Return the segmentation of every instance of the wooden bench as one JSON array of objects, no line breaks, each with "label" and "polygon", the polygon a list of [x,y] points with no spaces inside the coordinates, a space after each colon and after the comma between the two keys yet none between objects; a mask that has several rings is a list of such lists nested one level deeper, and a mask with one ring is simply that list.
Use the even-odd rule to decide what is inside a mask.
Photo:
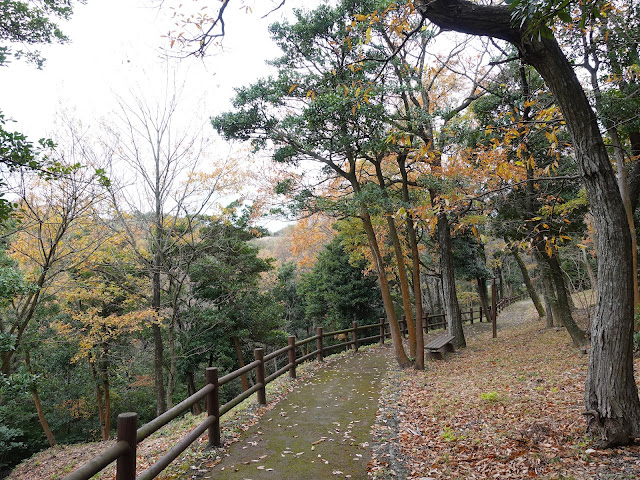
[{"label": "wooden bench", "polygon": [[442,359],[445,352],[453,352],[455,351],[454,347],[452,343],[455,337],[447,333],[440,336],[436,338],[425,346],[426,353],[428,358]]}]

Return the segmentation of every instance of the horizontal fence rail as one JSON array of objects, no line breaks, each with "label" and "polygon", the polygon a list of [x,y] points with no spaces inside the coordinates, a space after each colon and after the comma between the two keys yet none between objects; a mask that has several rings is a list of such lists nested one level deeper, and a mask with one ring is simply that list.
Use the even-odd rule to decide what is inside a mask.
[{"label": "horizontal fence rail", "polygon": [[[391,336],[386,320],[382,317],[379,322],[360,326],[354,321],[351,328],[325,332],[322,327],[317,327],[315,335],[302,340],[289,336],[287,345],[266,355],[261,347],[254,350],[254,361],[219,378],[218,369],[214,367],[207,368],[205,386],[166,412],[137,429],[137,413],[129,412],[118,415],[117,428],[117,439],[115,444],[68,475],[62,480],[87,480],[116,461],[116,480],[149,480],[155,478],[174,460],[208,430],[208,447],[217,447],[221,445],[220,418],[234,407],[255,393],[259,404],[266,404],[266,385],[288,372],[290,379],[296,379],[296,366],[313,358],[322,361],[326,352],[342,348],[358,351],[359,346],[378,342],[382,345]],[[136,452],[138,444],[204,399],[206,400],[207,416],[204,420],[145,471],[136,477]],[[219,400],[220,387],[252,371],[256,380],[254,385],[221,406]],[[426,333],[431,329],[446,328],[445,313],[423,315],[423,328]],[[472,323],[476,320],[483,322],[483,311],[471,309],[462,313],[462,320]],[[288,362],[267,376],[265,370],[266,361],[274,361],[284,356]],[[496,311],[500,312],[509,305],[523,298],[523,295],[503,299],[496,303]],[[403,336],[408,332],[407,322],[403,314],[399,329]],[[298,352],[303,353],[302,347],[307,347],[316,341],[316,349],[298,357]]]}]

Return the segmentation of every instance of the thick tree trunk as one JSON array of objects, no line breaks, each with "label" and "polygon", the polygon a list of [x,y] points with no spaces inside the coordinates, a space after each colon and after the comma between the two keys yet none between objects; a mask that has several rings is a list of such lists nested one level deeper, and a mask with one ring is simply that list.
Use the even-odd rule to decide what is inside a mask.
[{"label": "thick tree trunk", "polygon": [[453,265],[451,239],[449,222],[446,214],[442,212],[437,214],[437,229],[440,257],[440,264],[442,277],[445,311],[449,333],[456,338],[453,342],[456,348],[462,348],[466,346],[466,342],[462,325],[460,308],[458,303]]},{"label": "thick tree trunk", "polygon": [[519,268],[525,284],[529,295],[535,307],[537,312],[540,319],[545,317],[545,311],[543,307],[537,292],[536,291],[532,282],[525,264],[516,248],[513,245],[510,250]]},{"label": "thick tree trunk", "polygon": [[555,40],[531,35],[512,25],[508,7],[478,5],[465,0],[432,0],[421,2],[418,6],[426,17],[441,27],[467,33],[501,38],[514,44],[520,51],[525,62],[536,68],[553,93],[563,113],[575,150],[578,167],[586,189],[597,233],[597,247],[599,287],[591,333],[591,351],[586,384],[585,404],[589,416],[588,429],[599,441],[599,447],[628,444],[633,436],[640,437],[640,401],[634,377],[632,344],[634,303],[631,239],[625,210],[618,187],[595,116],[574,71]]}]

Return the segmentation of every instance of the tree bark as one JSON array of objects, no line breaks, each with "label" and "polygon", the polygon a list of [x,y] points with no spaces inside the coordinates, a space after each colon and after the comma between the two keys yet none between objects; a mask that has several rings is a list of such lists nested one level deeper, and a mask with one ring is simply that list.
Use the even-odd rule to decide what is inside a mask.
[{"label": "tree bark", "polygon": [[440,263],[442,279],[445,311],[449,333],[455,337],[453,343],[456,348],[461,348],[466,347],[466,342],[462,325],[460,308],[458,303],[453,265],[452,252],[449,221],[445,213],[441,212],[437,214],[437,230],[440,255]]},{"label": "tree bark", "polygon": [[617,183],[596,119],[585,94],[571,66],[555,40],[531,35],[512,25],[508,7],[479,5],[465,0],[433,0],[421,2],[418,7],[424,16],[440,27],[466,33],[503,39],[515,45],[522,55],[524,61],[535,68],[546,82],[559,104],[571,136],[579,171],[586,189],[597,233],[598,278],[600,283],[591,330],[591,351],[586,384],[585,403],[589,413],[588,430],[597,440],[600,447],[629,444],[633,436],[640,436],[640,401],[633,371],[633,354],[632,344],[634,303],[631,240],[626,214]]}]

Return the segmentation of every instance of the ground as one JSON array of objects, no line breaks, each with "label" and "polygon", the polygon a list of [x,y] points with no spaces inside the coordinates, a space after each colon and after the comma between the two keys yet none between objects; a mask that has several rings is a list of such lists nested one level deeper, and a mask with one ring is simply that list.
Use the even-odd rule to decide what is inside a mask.
[{"label": "ground", "polygon": [[[492,339],[489,325],[473,325],[473,334],[467,330],[468,348],[448,356],[445,361],[429,361],[425,371],[391,369],[381,399],[378,420],[374,428],[374,458],[369,472],[373,478],[400,478],[437,479],[452,478],[479,479],[492,478],[627,479],[640,478],[640,458],[638,446],[607,450],[594,450],[586,436],[583,395],[588,356],[572,347],[570,338],[563,328],[544,328],[544,322],[536,319],[531,303],[525,301],[511,306],[499,316],[498,339]],[[390,452],[380,445],[390,445]],[[640,366],[636,361],[636,373]]]},{"label": "ground", "polygon": [[[267,394],[271,403],[264,408],[251,403],[226,420],[223,429],[225,449],[207,450],[204,438],[159,478],[216,478],[224,471],[232,478],[288,478],[281,473],[291,471],[294,479],[303,478],[295,468],[316,464],[325,469],[314,478],[436,479],[461,478],[629,479],[640,478],[640,447],[632,446],[610,450],[593,450],[585,432],[583,395],[588,356],[572,347],[568,334],[561,328],[548,329],[536,318],[530,302],[524,301],[507,308],[499,317],[498,339],[491,339],[490,324],[465,326],[468,347],[441,360],[428,361],[425,371],[396,368],[389,346],[335,357],[319,367],[314,361],[302,369],[301,379],[291,383],[285,378]],[[90,459],[94,451],[104,449],[105,443],[59,448],[40,453],[15,470],[10,479],[26,480],[63,477],[72,467]],[[144,467],[202,418],[189,416],[174,426],[165,428],[139,448],[139,461]],[[307,398],[303,403],[296,395],[302,391]],[[267,429],[284,432],[279,438]],[[99,478],[114,478],[109,471]],[[313,402],[319,402],[314,411],[308,407]],[[282,458],[288,465],[278,465],[277,460]],[[304,425],[303,420],[317,426]]]}]

